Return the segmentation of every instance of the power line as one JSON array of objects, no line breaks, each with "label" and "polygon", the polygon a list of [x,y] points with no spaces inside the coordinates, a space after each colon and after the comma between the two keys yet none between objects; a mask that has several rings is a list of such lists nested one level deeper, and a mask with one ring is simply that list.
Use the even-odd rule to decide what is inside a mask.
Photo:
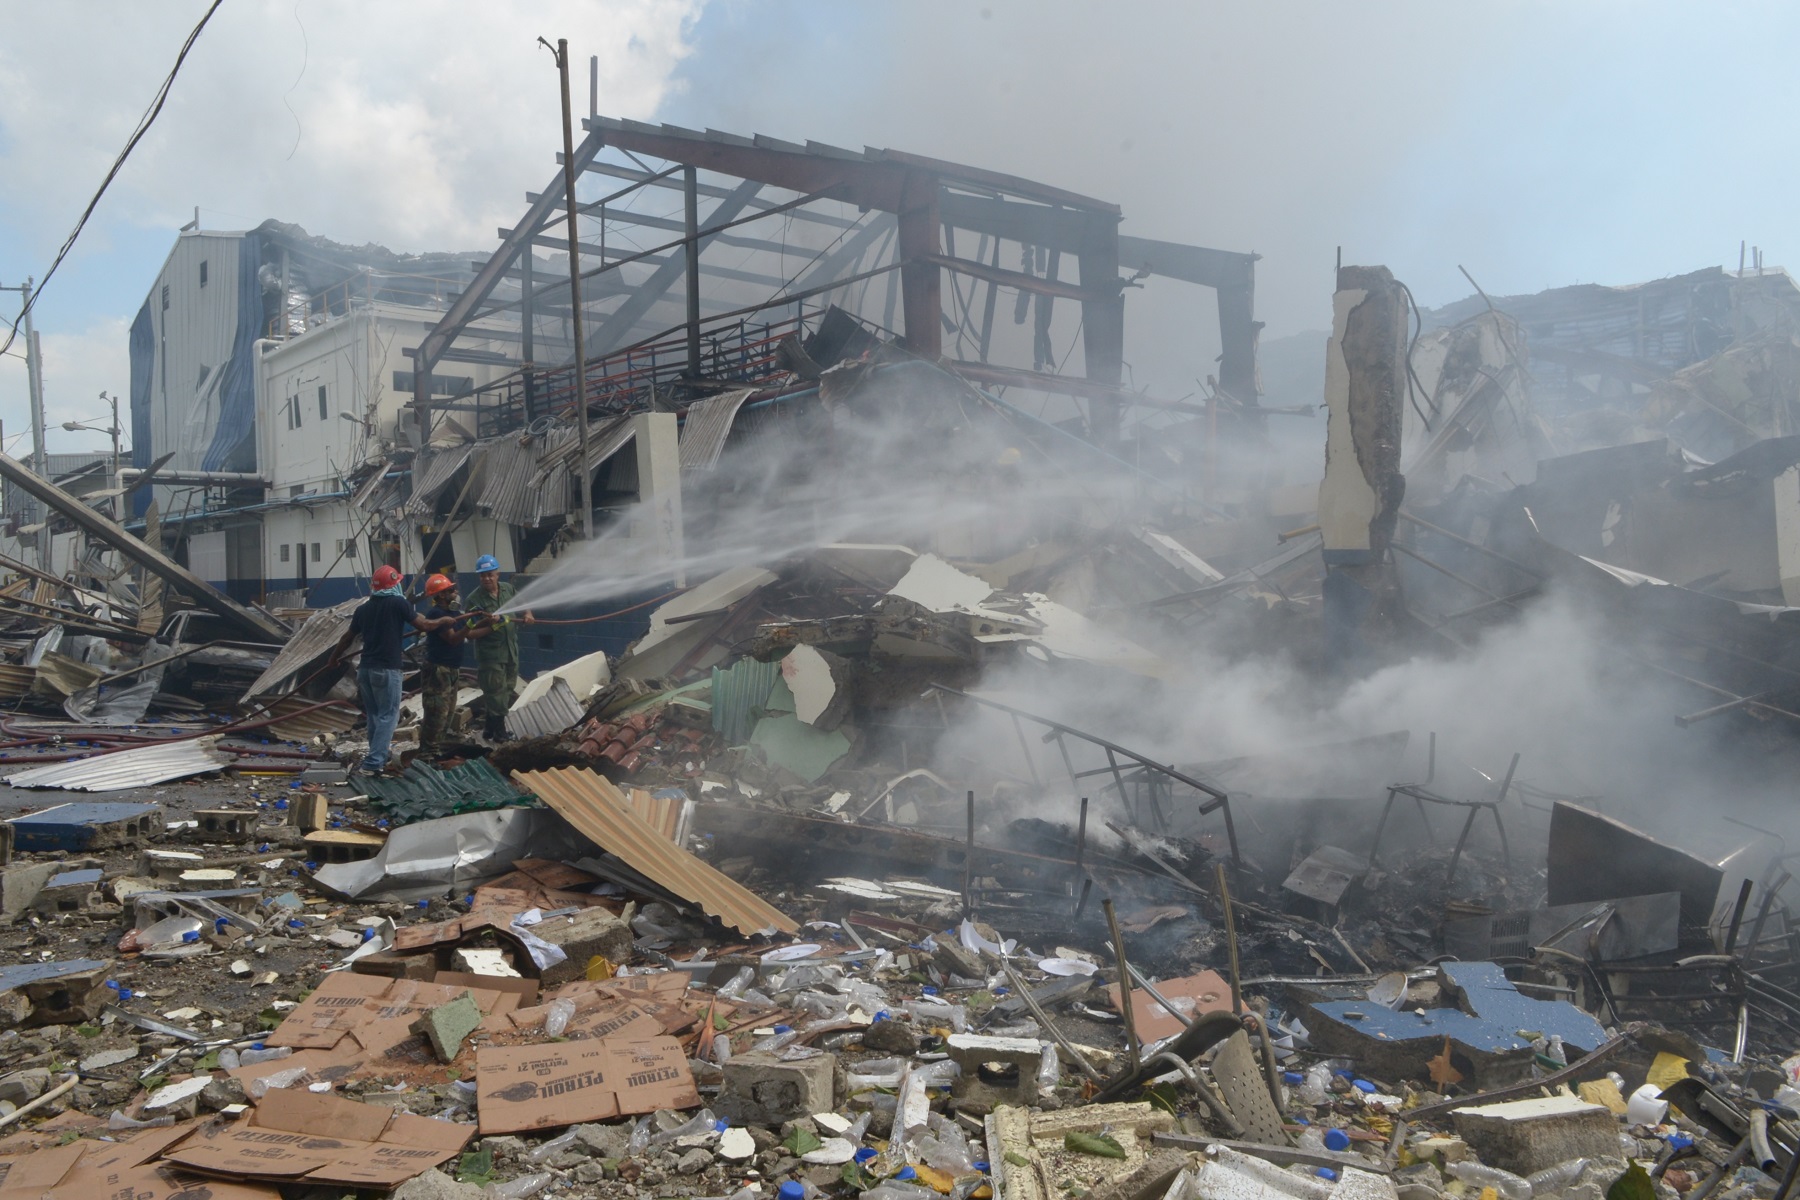
[{"label": "power line", "polygon": [[222,5],[223,0],[214,1],[184,42],[171,70],[158,89],[151,103],[84,210],[39,283],[11,327],[4,343],[0,345],[0,354],[6,353],[16,339],[20,324],[71,249],[97,205],[133,150],[160,114],[172,84],[196,40],[210,19]]}]

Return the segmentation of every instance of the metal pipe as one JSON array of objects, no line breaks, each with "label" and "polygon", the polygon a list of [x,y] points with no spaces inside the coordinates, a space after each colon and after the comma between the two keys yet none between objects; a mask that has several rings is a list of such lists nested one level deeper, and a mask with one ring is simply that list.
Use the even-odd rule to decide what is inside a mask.
[{"label": "metal pipe", "polygon": [[1732,954],[1735,948],[1743,917],[1754,886],[1754,880],[1747,878],[1741,882],[1739,894],[1734,906],[1726,940],[1723,950],[1724,954]]},{"label": "metal pipe", "polygon": [[965,919],[973,914],[973,864],[975,845],[975,794],[973,790],[967,790],[967,833],[963,885],[963,912]]},{"label": "metal pipe", "polygon": [[[589,459],[590,438],[586,380],[586,360],[582,320],[580,256],[570,95],[567,39],[558,38],[555,50],[560,80],[563,144],[563,167],[569,243],[568,250],[571,309],[570,315],[578,421],[580,467],[577,473],[580,535],[585,541],[592,538],[591,466]],[[425,430],[428,442],[430,430]]]},{"label": "metal pipe", "polygon": [[1748,1136],[1740,1141],[1732,1153],[1723,1163],[1716,1167],[1698,1187],[1689,1194],[1688,1200],[1707,1200],[1727,1174],[1731,1173],[1750,1148],[1750,1139]]},{"label": "metal pipe", "polygon": [[1131,973],[1125,954],[1122,938],[1111,898],[1107,896],[1102,903],[1118,967],[1120,1008],[1126,1035],[1130,1074],[1134,1075],[1141,1069],[1141,1049],[1136,1029],[1131,994]]},{"label": "metal pipe", "polygon": [[1002,965],[1015,991],[1034,1017],[1069,1056],[1083,1073],[1096,1083],[1105,1083],[1104,1077],[1059,1029],[1031,994],[1030,990],[1009,962],[1003,960]]},{"label": "metal pipe", "polygon": [[1751,1111],[1748,1138],[1750,1149],[1754,1156],[1754,1160],[1759,1169],[1770,1172],[1775,1164],[1775,1157],[1769,1140],[1768,1129],[1768,1114],[1766,1110],[1758,1108]]},{"label": "metal pipe", "polygon": [[1215,1118],[1234,1137],[1241,1137],[1244,1131],[1227,1105],[1211,1086],[1206,1083],[1192,1066],[1171,1052],[1164,1051],[1150,1058],[1148,1066],[1166,1062],[1182,1074],[1190,1086],[1212,1112]]},{"label": "metal pipe", "polygon": [[1227,935],[1229,977],[1233,1014],[1242,1012],[1242,999],[1239,954],[1233,907],[1231,900],[1225,864],[1219,861],[1215,866],[1217,888]]}]

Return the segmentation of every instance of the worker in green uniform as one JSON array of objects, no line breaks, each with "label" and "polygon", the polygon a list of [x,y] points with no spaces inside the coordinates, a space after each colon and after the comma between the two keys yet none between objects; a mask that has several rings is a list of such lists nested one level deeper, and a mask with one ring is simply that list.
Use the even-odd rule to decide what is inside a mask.
[{"label": "worker in green uniform", "polygon": [[515,592],[511,585],[500,582],[498,561],[491,555],[482,555],[476,562],[479,585],[466,600],[468,611],[490,614],[485,623],[490,632],[474,642],[478,685],[483,692],[484,718],[484,737],[493,742],[505,740],[504,718],[515,700],[519,666],[518,638],[515,622],[530,623],[535,619],[529,611],[501,616],[498,611],[514,599]]}]

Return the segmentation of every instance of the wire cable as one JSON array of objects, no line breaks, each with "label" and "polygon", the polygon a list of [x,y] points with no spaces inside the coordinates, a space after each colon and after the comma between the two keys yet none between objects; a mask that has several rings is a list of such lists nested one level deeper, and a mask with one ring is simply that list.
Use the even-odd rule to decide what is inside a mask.
[{"label": "wire cable", "polygon": [[70,233],[56,254],[49,268],[38,283],[11,327],[5,342],[0,345],[0,353],[6,353],[16,339],[20,325],[71,249],[109,186],[122,168],[128,157],[150,128],[162,110],[170,89],[188,54],[208,22],[221,6],[224,0],[214,1],[184,42],[169,73],[158,89],[151,104],[117,157]]}]

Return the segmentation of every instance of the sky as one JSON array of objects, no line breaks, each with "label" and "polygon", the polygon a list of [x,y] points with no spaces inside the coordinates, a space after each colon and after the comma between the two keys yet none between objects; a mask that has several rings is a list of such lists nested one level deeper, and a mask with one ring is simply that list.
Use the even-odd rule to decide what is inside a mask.
[{"label": "sky", "polygon": [[[1781,265],[1800,166],[1788,120],[1799,84],[1758,52],[1794,43],[1800,8],[1770,4],[1706,6],[1586,0],[1442,3],[1097,4],[1050,0],[838,4],[795,0],[558,0],[359,4],[344,0],[227,0],[196,44],[156,125],[126,165],[36,308],[53,450],[103,447],[104,435],[60,431],[61,420],[106,421],[100,391],[127,392],[127,329],[183,223],[246,230],[273,216],[344,243],[380,242],[397,250],[488,250],[554,170],[560,139],[555,67],[536,37],[568,37],[576,64],[577,111],[586,111],[586,58],[601,57],[601,113],[841,145],[891,147],[1022,175],[1120,203],[1127,233],[1259,253],[1256,306],[1268,340],[1328,327],[1333,260],[1387,264],[1428,307],[1467,295],[1459,264],[1495,296],[1579,282],[1628,283],[1736,261],[1741,239]],[[41,276],[205,7],[201,0],[43,5],[1,0],[9,36],[0,43],[0,285]],[[1190,297],[1131,294],[1127,356],[1207,343],[1210,308]],[[18,343],[0,362],[0,419],[10,451],[24,452],[26,374]],[[0,316],[16,316],[17,294],[0,292]]]}]

